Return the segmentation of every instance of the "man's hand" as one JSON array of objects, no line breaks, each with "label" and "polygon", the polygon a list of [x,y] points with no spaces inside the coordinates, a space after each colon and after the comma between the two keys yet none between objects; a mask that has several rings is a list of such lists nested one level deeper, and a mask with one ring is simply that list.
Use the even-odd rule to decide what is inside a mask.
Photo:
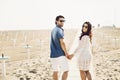
[{"label": "man's hand", "polygon": [[68,53],[65,53],[65,55],[69,60],[69,56]]}]

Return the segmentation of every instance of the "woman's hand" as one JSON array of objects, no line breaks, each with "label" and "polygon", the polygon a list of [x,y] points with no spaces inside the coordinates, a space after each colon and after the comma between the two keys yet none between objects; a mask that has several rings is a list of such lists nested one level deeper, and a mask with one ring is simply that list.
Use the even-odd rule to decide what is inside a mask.
[{"label": "woman's hand", "polygon": [[72,60],[71,59],[73,58],[74,54],[70,54],[69,56],[68,54],[68,59]]}]

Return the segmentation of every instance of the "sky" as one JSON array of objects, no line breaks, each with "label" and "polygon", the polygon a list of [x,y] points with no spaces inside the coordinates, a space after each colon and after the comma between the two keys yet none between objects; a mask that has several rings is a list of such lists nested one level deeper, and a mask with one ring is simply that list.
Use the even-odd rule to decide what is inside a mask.
[{"label": "sky", "polygon": [[64,27],[65,28],[79,28],[85,21],[89,21],[94,26],[98,26],[96,25],[100,24],[100,26],[112,26],[113,24],[117,26],[115,27],[120,27],[120,9],[119,0],[0,0],[0,30],[7,30],[18,29],[16,30],[25,29],[43,29],[41,28],[49,29],[53,29],[51,28],[55,27],[55,20],[56,16],[61,15],[63,15],[64,16],[66,21]]}]

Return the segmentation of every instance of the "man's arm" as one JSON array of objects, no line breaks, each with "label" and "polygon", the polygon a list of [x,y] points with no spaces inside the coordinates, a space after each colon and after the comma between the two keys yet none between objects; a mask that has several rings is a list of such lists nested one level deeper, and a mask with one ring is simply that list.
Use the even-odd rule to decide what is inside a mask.
[{"label": "man's arm", "polygon": [[68,57],[68,54],[66,48],[64,41],[64,39],[62,37],[60,40],[60,44],[62,49],[64,52],[66,57]]}]

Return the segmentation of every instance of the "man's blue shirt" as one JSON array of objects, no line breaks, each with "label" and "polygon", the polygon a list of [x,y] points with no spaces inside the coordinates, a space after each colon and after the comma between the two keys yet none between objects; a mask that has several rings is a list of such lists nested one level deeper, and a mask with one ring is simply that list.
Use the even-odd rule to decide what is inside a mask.
[{"label": "man's blue shirt", "polygon": [[55,58],[61,56],[65,56],[65,54],[61,47],[60,43],[60,39],[63,38],[64,38],[64,32],[62,28],[58,26],[57,26],[52,30],[51,35],[51,41],[50,46],[51,52],[50,56],[51,58]]}]

